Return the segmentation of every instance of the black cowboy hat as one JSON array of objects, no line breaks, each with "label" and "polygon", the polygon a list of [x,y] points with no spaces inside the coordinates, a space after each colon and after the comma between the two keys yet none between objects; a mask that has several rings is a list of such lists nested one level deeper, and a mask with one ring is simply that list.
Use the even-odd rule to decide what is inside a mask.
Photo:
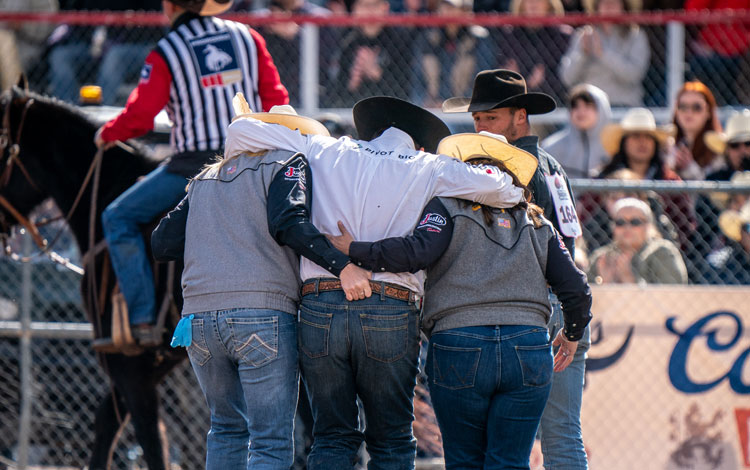
[{"label": "black cowboy hat", "polygon": [[352,110],[354,123],[360,140],[372,140],[378,132],[390,127],[398,128],[411,136],[415,143],[422,146],[427,152],[434,153],[441,139],[451,134],[447,125],[439,118],[425,109],[401,99],[387,96],[377,96],[364,99],[356,103]]},{"label": "black cowboy hat", "polygon": [[228,10],[232,4],[232,0],[168,0],[172,3],[194,13],[204,16],[211,16],[220,14]]},{"label": "black cowboy hat", "polygon": [[471,98],[464,98],[454,97],[443,102],[442,110],[447,113],[485,111],[498,108],[512,107],[525,109],[528,114],[542,114],[550,112],[556,108],[556,104],[553,98],[544,93],[528,92],[524,78],[519,74],[509,70],[497,69],[495,70],[485,70],[478,73],[475,78]]}]

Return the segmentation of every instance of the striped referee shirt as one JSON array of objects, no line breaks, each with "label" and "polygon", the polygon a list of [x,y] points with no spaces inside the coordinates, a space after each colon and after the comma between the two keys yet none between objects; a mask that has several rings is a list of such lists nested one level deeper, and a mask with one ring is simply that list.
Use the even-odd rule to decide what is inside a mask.
[{"label": "striped referee shirt", "polygon": [[231,101],[237,92],[243,92],[254,111],[266,111],[275,105],[288,103],[288,94],[281,82],[276,68],[266,48],[264,40],[257,32],[242,24],[213,17],[202,17],[186,12],[175,21],[171,30],[148,56],[142,69],[139,84],[131,94],[123,112],[104,126],[101,137],[104,141],[125,140],[142,135],[153,129],[153,118],[165,107],[172,124],[170,143],[174,153],[221,150],[233,113]]}]

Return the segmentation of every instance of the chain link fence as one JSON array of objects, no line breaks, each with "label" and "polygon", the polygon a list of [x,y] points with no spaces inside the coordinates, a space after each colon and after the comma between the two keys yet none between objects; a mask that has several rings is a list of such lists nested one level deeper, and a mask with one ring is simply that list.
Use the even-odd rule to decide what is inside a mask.
[{"label": "chain link fence", "polygon": [[[110,392],[108,379],[99,366],[92,350],[78,291],[79,276],[44,258],[25,264],[2,257],[0,261],[0,380],[0,460],[7,463],[25,461],[30,465],[48,468],[83,468],[94,437],[93,425],[94,413],[101,397]],[[612,241],[611,217],[607,211],[613,201],[624,196],[642,197],[653,208],[659,236],[675,245],[688,269],[690,283],[721,285],[750,283],[750,254],[726,238],[718,227],[710,238],[697,234],[680,239],[679,230],[690,213],[675,213],[672,220],[666,211],[658,212],[670,198],[681,196],[694,203],[696,220],[709,213],[718,218],[725,203],[733,199],[750,199],[750,186],[728,183],[655,183],[589,180],[573,180],[573,187],[579,201],[578,214],[585,230],[576,247],[580,255],[589,254]],[[166,377],[161,387],[162,415],[169,441],[169,452],[173,470],[198,468],[205,456],[205,436],[209,422],[205,402],[187,361]],[[439,456],[440,442],[427,395],[420,390],[415,432],[420,439],[420,465],[426,469]],[[145,468],[129,425],[115,453],[113,468],[125,469]],[[68,236],[56,245],[75,262],[76,254],[73,240]],[[744,268],[736,271],[727,267],[727,249],[739,260],[745,259]],[[16,236],[13,241],[15,250],[29,252],[31,245],[26,237]],[[643,382],[637,386],[642,396],[661,393],[657,387]],[[28,405],[26,429],[23,424],[24,402]],[[53,214],[53,209],[45,206],[45,214],[36,214],[36,218]],[[58,230],[54,225],[45,227],[48,236]],[[671,305],[677,311],[688,307],[677,302]],[[595,340],[592,356],[601,356]],[[608,450],[598,447],[599,458]],[[586,267],[585,256],[581,256],[580,266]],[[632,468],[626,461],[621,468]],[[597,338],[603,333],[599,330],[593,337]],[[607,413],[606,408],[595,413]],[[584,429],[589,434],[597,431]]]},{"label": "chain link fence", "polygon": [[[263,34],[293,103],[309,116],[331,110],[348,117],[348,108],[361,97],[384,94],[399,96],[434,109],[447,97],[471,95],[471,79],[479,69],[501,67],[516,69],[527,77],[530,89],[551,94],[561,106],[566,103],[567,90],[578,81],[569,60],[582,32],[602,26],[586,17],[567,16],[533,19],[510,16],[463,16],[394,17],[357,24],[353,17],[264,17],[235,14],[232,18],[252,24]],[[0,413],[0,466],[15,467],[17,461],[46,468],[83,468],[93,439],[93,417],[100,398],[111,391],[91,349],[78,288],[79,276],[43,258],[24,264],[2,257],[0,261]],[[136,81],[141,62],[165,28],[159,16],[95,17],[72,23],[69,17],[19,18],[1,14],[7,28],[0,30],[0,73],[4,88],[14,81],[18,69],[27,72],[32,89],[75,102],[80,84],[97,82],[104,87],[104,104],[122,105]],[[750,195],[750,187],[735,184],[695,182],[680,185],[638,182],[574,180],[579,216],[584,232],[577,245],[580,267],[590,271],[592,254],[613,241],[612,204],[622,196],[635,196],[646,202],[653,212],[657,236],[675,246],[685,267],[689,284],[750,285],[750,257],[744,247],[725,235],[718,220],[723,211],[744,205]],[[686,78],[700,77],[714,91],[721,105],[731,107],[750,102],[750,19],[745,12],[733,15],[640,15],[612,18],[617,34],[647,43],[647,56],[634,71],[629,91],[635,90],[635,98],[609,93],[615,105],[652,107],[659,120],[666,122],[675,92]],[[168,375],[161,387],[162,416],[170,442],[169,451],[172,468],[196,469],[204,459],[208,416],[204,400],[187,361]],[[420,461],[424,468],[437,453],[434,421],[428,408],[418,404],[415,432],[421,433]],[[144,465],[129,425],[114,455],[114,469],[142,469]],[[568,118],[564,110],[557,110],[534,123],[558,124]],[[63,256],[76,261],[77,253],[71,238],[59,242]],[[467,115],[445,116],[456,130],[472,126]],[[631,392],[642,396],[661,393],[650,383],[639,383]],[[14,239],[16,252],[29,251],[21,236]],[[634,468],[624,459],[621,468]],[[588,436],[598,431],[584,428]]]},{"label": "chain link fence", "polygon": [[[293,16],[294,12],[274,9],[227,15],[232,19],[248,23],[262,33],[294,105],[302,108],[309,114],[325,109],[348,109],[360,98],[376,95],[394,95],[436,109],[446,97],[470,95],[473,76],[481,69],[508,68],[516,70],[526,76],[530,90],[551,94],[560,105],[565,105],[569,88],[585,81],[603,88],[614,106],[669,107],[683,80],[697,78],[705,82],[716,95],[720,106],[736,106],[750,101],[750,84],[744,79],[750,72],[750,13],[741,10],[730,13],[649,13],[607,16],[606,21],[583,15],[548,16],[480,15],[440,4],[431,15],[380,16],[383,11],[370,4],[378,0],[357,0],[350,15],[325,16],[323,8],[312,15]],[[141,62],[166,30],[165,21],[158,13],[126,14],[88,14],[26,15],[21,23],[13,13],[0,13],[0,20],[7,20],[6,29],[0,29],[0,43],[3,87],[10,85],[21,70],[27,74],[34,90],[76,102],[79,85],[90,83],[102,85],[104,105],[123,105],[129,91],[136,85]]]}]

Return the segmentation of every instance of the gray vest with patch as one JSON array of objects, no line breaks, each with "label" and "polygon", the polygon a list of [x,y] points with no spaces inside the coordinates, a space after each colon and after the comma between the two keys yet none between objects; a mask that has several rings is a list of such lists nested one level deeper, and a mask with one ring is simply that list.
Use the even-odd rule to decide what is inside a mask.
[{"label": "gray vest with patch", "polygon": [[238,308],[273,309],[296,315],[300,283],[298,258],[291,248],[279,246],[270,236],[267,221],[266,207],[268,188],[275,175],[295,153],[285,151],[271,151],[262,156],[249,156],[245,154],[231,160],[218,169],[205,170],[192,182],[188,191],[189,213],[187,221],[182,282],[184,301],[183,314]]},{"label": "gray vest with patch", "polygon": [[553,236],[553,228],[548,223],[537,230],[523,209],[512,212],[495,210],[492,225],[488,226],[485,222],[482,210],[473,210],[471,203],[456,199],[440,198],[455,223],[450,245],[444,254],[427,272],[422,328],[428,336],[438,331],[469,326],[496,325],[530,325],[546,328],[550,313],[547,284],[545,275],[549,239]]}]

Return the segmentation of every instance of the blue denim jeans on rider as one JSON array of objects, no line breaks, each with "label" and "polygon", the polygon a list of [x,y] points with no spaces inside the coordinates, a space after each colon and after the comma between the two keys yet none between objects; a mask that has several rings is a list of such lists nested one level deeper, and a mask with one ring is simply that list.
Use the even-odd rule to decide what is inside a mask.
[{"label": "blue denim jeans on rider", "polygon": [[192,324],[192,344],[187,348],[190,361],[209,407],[211,418],[211,427],[207,437],[206,470],[289,470],[293,462],[293,441],[294,419],[298,395],[299,370],[298,365],[296,318],[285,312],[261,309],[233,309],[195,314]]},{"label": "blue denim jeans on rider", "polygon": [[435,412],[442,435],[447,470],[469,469],[484,470],[509,469],[529,469],[529,458],[535,436],[550,389],[553,363],[547,330],[541,327],[508,325],[464,327],[438,332],[431,336],[427,361],[428,383]]},{"label": "blue denim jeans on rider", "polygon": [[[348,303],[342,290],[304,295],[300,306],[299,345],[302,376],[310,400],[314,423],[313,432],[314,440],[307,466],[309,470],[351,470],[356,462],[358,450],[364,439],[371,460],[368,465],[369,470],[410,470],[414,468],[417,444],[412,433],[413,411],[413,397],[416,381],[419,346],[418,311],[414,304],[376,294],[363,300]],[[366,424],[363,433],[358,418],[357,396],[362,402]]]},{"label": "blue denim jeans on rider", "polygon": [[[553,374],[551,391],[543,414],[539,431],[544,459],[545,470],[588,470],[587,457],[584,447],[581,429],[581,411],[585,369],[586,354],[590,346],[590,328],[586,328],[583,338],[579,342],[573,361],[564,371]],[[554,294],[549,294],[552,307],[552,314],[549,325],[550,336],[563,328],[564,324],[560,302]]]},{"label": "blue denim jeans on rider", "polygon": [[114,271],[127,304],[130,323],[134,325],[144,323],[154,323],[156,314],[156,305],[153,273],[141,230],[141,226],[150,222],[164,212],[173,208],[184,197],[187,181],[185,177],[168,172],[165,167],[161,166],[136,183],[109,204],[102,214],[102,224]]}]

